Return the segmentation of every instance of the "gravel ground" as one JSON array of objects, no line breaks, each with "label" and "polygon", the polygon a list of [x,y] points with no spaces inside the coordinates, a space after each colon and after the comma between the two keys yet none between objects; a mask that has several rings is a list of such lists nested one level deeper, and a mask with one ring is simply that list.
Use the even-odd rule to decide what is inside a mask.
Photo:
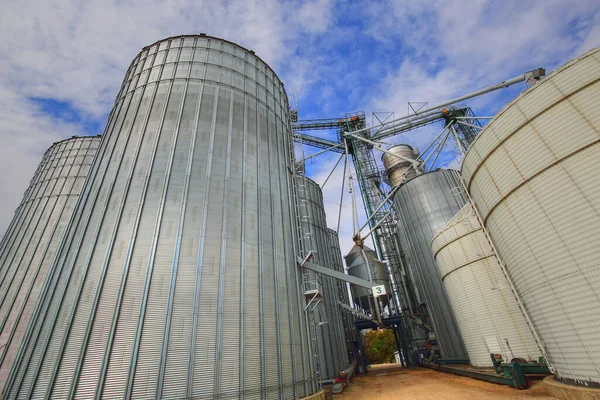
[{"label": "gravel ground", "polygon": [[335,396],[334,399],[347,400],[385,399],[430,400],[461,400],[482,399],[505,400],[551,400],[555,398],[548,395],[541,381],[534,381],[529,389],[519,391],[510,387],[486,382],[428,369],[418,368],[413,370],[400,368],[398,364],[372,365],[367,377],[359,376],[354,378],[350,386],[345,389],[342,395]]}]

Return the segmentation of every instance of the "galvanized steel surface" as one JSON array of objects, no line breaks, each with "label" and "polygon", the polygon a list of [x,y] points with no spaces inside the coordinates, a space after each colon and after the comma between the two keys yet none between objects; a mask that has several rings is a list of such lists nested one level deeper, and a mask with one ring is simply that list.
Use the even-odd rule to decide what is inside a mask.
[{"label": "galvanized steel surface", "polygon": [[[321,284],[322,300],[314,310],[320,362],[320,379],[332,379],[338,376],[339,371],[344,370],[348,365],[345,335],[343,327],[342,312],[337,304],[337,300],[339,295],[338,280],[331,277],[320,275],[319,279]],[[331,236],[327,224],[322,192],[318,184],[306,177],[298,176],[296,180],[299,200],[300,214],[304,217],[302,221],[306,251],[313,253],[313,262],[324,267],[340,271],[338,261],[331,243]],[[339,241],[336,249],[339,254]]]},{"label": "galvanized steel surface", "polygon": [[[365,280],[369,280],[373,282],[373,286],[380,285],[385,285],[388,296],[392,293],[388,274],[384,264],[378,260],[376,252],[364,244],[362,248],[355,245],[345,257],[348,274]],[[353,286],[351,289],[353,296],[353,302],[361,308],[371,313],[374,313],[372,302],[373,298],[372,291],[363,287]],[[389,304],[389,300],[387,296],[382,296],[378,298],[380,304],[385,307]]]},{"label": "galvanized steel surface", "polygon": [[459,327],[471,364],[478,367],[493,367],[489,353],[502,354],[505,363],[516,357],[535,361],[542,355],[532,333],[502,270],[497,257],[484,232],[471,203],[467,203],[432,240],[432,249],[440,275]]},{"label": "galvanized steel surface", "polygon": [[160,41],[144,49],[132,62],[108,120],[101,148],[84,189],[64,246],[59,253],[36,318],[7,385],[9,398],[178,398],[299,398],[317,390],[309,363],[308,339],[296,265],[291,166],[289,108],[283,85],[268,66],[249,51],[224,40],[202,36],[184,36]]},{"label": "galvanized steel surface", "polygon": [[47,276],[54,257],[66,227],[72,215],[84,182],[100,143],[100,136],[92,137],[75,137],[55,143],[46,151],[0,244],[0,390],[2,390],[40,293],[41,288]]},{"label": "galvanized steel surface", "polygon": [[[417,175],[417,170],[413,167],[411,162],[394,156],[388,153],[384,153],[382,157],[382,161],[387,174],[389,183],[393,188],[400,184],[413,178]],[[405,144],[401,144],[389,148],[387,151],[405,158],[414,160],[418,157],[411,146]]]},{"label": "galvanized steel surface", "polygon": [[600,247],[600,187],[598,176],[600,165],[600,48],[597,48],[558,69],[509,104],[489,123],[474,142],[464,159],[463,172],[470,193],[539,335],[546,346],[547,354],[557,376],[563,380],[585,384],[600,384]]},{"label": "galvanized steel surface", "polygon": [[458,172],[451,170],[436,170],[419,176],[407,182],[399,189],[394,198],[398,219],[398,233],[402,248],[406,251],[406,260],[421,302],[425,303],[435,331],[442,357],[454,359],[466,359],[467,354],[460,336],[460,333],[430,249],[430,242],[433,237],[466,203],[467,199],[461,184]]},{"label": "galvanized steel surface", "polygon": [[[326,228],[326,232],[328,240],[327,243],[329,247],[330,263],[331,268],[339,272],[344,272],[344,267],[343,260],[340,247],[339,237],[336,231],[330,228]],[[339,300],[348,300],[348,294],[346,290],[344,297],[343,295]]]},{"label": "galvanized steel surface", "polygon": [[[352,361],[354,357],[354,346],[352,342],[356,340],[356,334],[354,326],[355,316],[343,310],[339,310],[342,312],[343,334],[346,345],[347,357],[343,360],[347,363]],[[328,239],[328,243],[330,250],[331,264],[332,268],[339,272],[344,272],[344,262],[342,256],[340,247],[339,236],[335,230],[327,228]],[[347,283],[336,279],[337,299],[345,304],[350,305]]]}]

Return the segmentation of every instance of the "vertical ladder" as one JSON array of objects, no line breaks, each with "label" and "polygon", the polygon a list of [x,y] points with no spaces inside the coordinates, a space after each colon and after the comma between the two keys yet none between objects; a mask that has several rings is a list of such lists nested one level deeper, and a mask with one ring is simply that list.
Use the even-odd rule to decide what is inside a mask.
[{"label": "vertical ladder", "polygon": [[302,228],[300,212],[299,207],[299,200],[298,193],[296,185],[296,177],[298,174],[298,169],[295,156],[293,141],[290,144],[290,156],[292,168],[292,187],[293,203],[295,214],[294,216],[295,220],[295,226],[297,234],[296,237],[298,238],[299,252],[298,256],[302,258],[306,255],[305,247],[302,232]]},{"label": "vertical ladder", "polygon": [[314,370],[318,382],[321,375],[321,369],[319,353],[319,348],[317,332],[317,325],[315,321],[314,311],[309,312],[309,320],[311,331],[312,351],[312,355],[315,361],[315,372]]},{"label": "vertical ladder", "polygon": [[[304,166],[297,163],[294,148],[293,142],[290,143],[290,151],[291,165],[293,166],[292,177],[292,188],[295,214],[296,228],[299,245],[299,255],[302,259],[311,252],[315,252],[315,248],[310,229],[310,216],[308,212],[308,206],[306,198],[306,185],[303,183],[298,185],[296,177],[304,177]],[[321,299],[319,286],[314,272],[310,271],[302,271],[302,288],[305,299],[311,297],[307,305],[307,312],[309,323],[312,356],[314,360],[314,372],[318,383],[320,376],[320,365],[319,350],[315,320],[314,309]],[[301,141],[299,146],[303,147]]]},{"label": "vertical ladder", "polygon": [[[317,254],[317,248],[313,233],[310,228],[312,219],[308,210],[310,205],[307,199],[307,188],[303,181],[302,183],[298,183],[297,187],[299,202],[300,224],[304,245],[305,254],[313,253],[313,256]],[[303,288],[305,297],[310,298],[316,295],[312,302],[321,300],[321,287],[319,284],[316,273],[306,269],[303,273]],[[310,308],[314,309],[316,305]]]}]

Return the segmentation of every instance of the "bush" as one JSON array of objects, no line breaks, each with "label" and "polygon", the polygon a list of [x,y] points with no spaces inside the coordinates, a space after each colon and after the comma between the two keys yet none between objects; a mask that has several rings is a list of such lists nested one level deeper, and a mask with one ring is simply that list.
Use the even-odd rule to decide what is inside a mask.
[{"label": "bush", "polygon": [[389,329],[378,330],[367,332],[365,336],[366,355],[371,364],[391,363],[395,362],[394,352],[397,351],[393,330]]}]

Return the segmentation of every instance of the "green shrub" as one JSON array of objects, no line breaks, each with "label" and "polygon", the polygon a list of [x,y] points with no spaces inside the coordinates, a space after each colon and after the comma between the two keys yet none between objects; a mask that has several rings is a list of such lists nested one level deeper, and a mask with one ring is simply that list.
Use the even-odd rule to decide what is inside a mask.
[{"label": "green shrub", "polygon": [[391,363],[395,362],[394,353],[397,349],[393,330],[389,329],[378,330],[367,332],[365,336],[366,355],[371,364]]}]

